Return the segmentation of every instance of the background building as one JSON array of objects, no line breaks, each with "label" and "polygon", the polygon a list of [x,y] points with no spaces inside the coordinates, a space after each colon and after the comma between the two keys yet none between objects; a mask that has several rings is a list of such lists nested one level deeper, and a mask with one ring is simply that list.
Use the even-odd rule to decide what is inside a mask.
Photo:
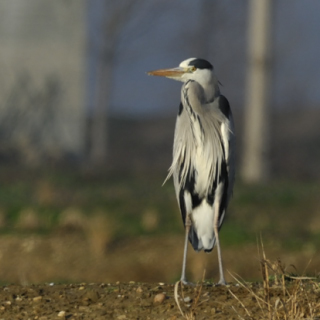
[{"label": "background building", "polygon": [[0,153],[2,157],[14,156],[22,158],[24,162],[36,163],[46,158],[60,159],[66,156],[79,156],[83,154],[84,148],[85,99],[86,41],[86,25],[85,0],[68,1],[60,0],[54,1],[30,0],[6,0],[0,2],[0,41],[1,45],[0,56],[0,93],[1,97],[0,106]]}]

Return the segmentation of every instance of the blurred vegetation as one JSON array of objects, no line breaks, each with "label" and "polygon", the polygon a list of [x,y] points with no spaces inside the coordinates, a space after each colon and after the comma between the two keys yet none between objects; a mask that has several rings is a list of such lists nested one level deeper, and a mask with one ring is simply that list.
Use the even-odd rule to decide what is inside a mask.
[{"label": "blurred vegetation", "polygon": [[[30,233],[47,234],[63,230],[67,232],[78,232],[105,233],[109,242],[142,235],[156,236],[170,234],[183,233],[183,228],[171,180],[161,188],[165,175],[155,174],[144,175],[121,173],[102,173],[98,175],[72,168],[26,170],[22,168],[6,167],[0,170],[0,232],[21,234]],[[301,249],[315,251],[320,244],[320,215],[319,184],[314,182],[275,181],[269,184],[256,186],[248,186],[237,182],[226,220],[221,233],[223,246],[235,246],[255,242],[261,233],[265,243],[290,249]]]}]

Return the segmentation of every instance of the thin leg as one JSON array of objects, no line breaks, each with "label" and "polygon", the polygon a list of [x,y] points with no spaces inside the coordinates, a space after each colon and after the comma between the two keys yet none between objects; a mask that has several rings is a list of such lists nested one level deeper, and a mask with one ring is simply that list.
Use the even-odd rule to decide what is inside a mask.
[{"label": "thin leg", "polygon": [[188,214],[186,215],[185,228],[185,237],[184,250],[182,267],[181,282],[185,284],[187,284],[188,283],[186,279],[186,261],[187,257],[188,239],[189,233],[192,222],[191,223],[190,215]]},{"label": "thin leg", "polygon": [[221,251],[219,237],[218,225],[219,219],[218,211],[216,210],[214,225],[214,230],[216,241],[217,251],[218,257],[219,271],[220,279],[218,283],[220,285],[226,285],[226,281],[225,281],[223,268],[222,261]]}]

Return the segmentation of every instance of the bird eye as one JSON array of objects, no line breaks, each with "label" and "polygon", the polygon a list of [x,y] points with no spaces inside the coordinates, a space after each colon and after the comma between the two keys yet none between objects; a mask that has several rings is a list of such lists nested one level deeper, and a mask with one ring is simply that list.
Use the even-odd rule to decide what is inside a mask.
[{"label": "bird eye", "polygon": [[196,71],[197,68],[194,66],[193,65],[190,69],[191,73],[192,72]]}]

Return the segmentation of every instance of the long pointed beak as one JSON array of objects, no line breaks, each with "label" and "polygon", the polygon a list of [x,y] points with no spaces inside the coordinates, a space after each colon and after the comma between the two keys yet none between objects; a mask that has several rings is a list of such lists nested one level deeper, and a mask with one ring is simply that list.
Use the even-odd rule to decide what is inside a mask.
[{"label": "long pointed beak", "polygon": [[181,77],[185,72],[186,71],[182,68],[178,67],[177,68],[161,69],[153,71],[147,72],[148,75],[156,76],[160,76],[175,79],[180,79]]}]

